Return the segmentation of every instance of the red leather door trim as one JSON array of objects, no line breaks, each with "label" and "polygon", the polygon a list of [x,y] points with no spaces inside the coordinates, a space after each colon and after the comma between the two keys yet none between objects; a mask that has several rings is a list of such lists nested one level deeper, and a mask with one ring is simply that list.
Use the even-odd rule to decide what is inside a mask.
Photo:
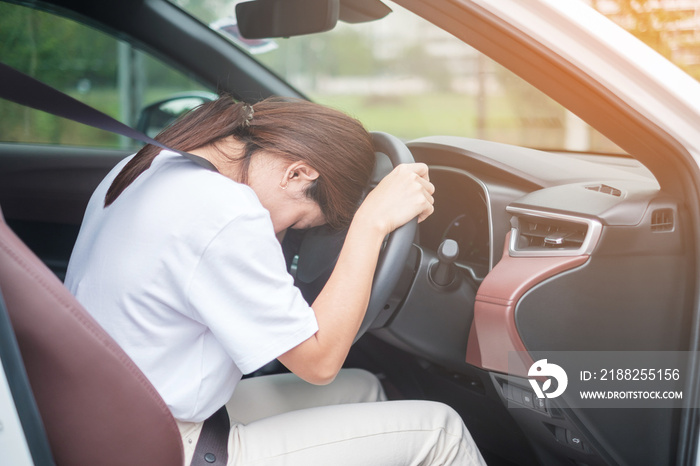
[{"label": "red leather door trim", "polygon": [[[526,377],[528,369],[534,362],[528,354],[516,327],[515,318],[515,311],[518,301],[529,289],[551,277],[584,264],[589,259],[588,255],[565,257],[510,257],[508,250],[509,238],[508,234],[502,259],[485,278],[477,293],[474,312],[474,317],[469,336],[466,358],[466,362],[486,370]],[[520,352],[517,361],[512,360],[509,368],[509,352]]]}]

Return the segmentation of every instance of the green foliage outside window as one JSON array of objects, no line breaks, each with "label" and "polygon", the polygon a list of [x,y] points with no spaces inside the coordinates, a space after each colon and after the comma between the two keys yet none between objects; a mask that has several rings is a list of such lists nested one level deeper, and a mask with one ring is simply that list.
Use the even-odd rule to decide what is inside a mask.
[{"label": "green foliage outside window", "polygon": [[[140,110],[147,104],[179,92],[205,89],[201,85],[146,54],[134,49],[126,43],[100,31],[55,15],[8,3],[0,3],[0,60],[5,63],[129,125],[135,125]],[[108,132],[95,129],[0,99],[0,142],[17,142],[47,144],[85,145],[97,147],[134,148],[133,142]]]}]

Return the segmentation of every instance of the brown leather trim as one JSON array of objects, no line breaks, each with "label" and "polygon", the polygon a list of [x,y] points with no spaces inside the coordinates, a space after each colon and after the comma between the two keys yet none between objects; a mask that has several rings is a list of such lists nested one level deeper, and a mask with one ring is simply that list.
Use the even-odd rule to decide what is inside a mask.
[{"label": "brown leather trim", "polygon": [[[485,278],[477,293],[473,321],[469,336],[466,358],[466,362],[486,370],[527,377],[527,370],[534,362],[527,352],[518,332],[515,321],[515,311],[518,301],[529,289],[551,277],[584,264],[590,256],[556,257],[511,257],[508,252],[510,232],[506,239],[504,252],[501,260]],[[512,360],[509,368],[509,352],[519,352],[517,360]]]}]

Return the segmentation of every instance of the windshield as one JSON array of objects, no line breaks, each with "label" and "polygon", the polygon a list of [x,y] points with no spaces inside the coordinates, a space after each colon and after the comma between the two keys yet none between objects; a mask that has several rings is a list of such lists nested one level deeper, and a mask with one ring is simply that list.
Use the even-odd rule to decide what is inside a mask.
[{"label": "windshield", "polygon": [[171,0],[176,4],[220,32],[314,101],[339,109],[360,119],[368,129],[386,131],[408,140],[431,135],[464,136],[548,150],[596,153],[622,153],[621,149],[570,112],[518,77],[458,39],[394,3],[385,2],[393,11],[385,18],[370,23],[356,24],[339,23],[332,31],[307,36],[245,43],[239,39],[235,25],[235,3],[227,0]]}]

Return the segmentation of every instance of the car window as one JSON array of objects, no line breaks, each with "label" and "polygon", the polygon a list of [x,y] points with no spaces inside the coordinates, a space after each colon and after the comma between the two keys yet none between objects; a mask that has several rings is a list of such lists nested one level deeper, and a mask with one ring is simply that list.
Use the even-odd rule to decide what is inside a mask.
[{"label": "car window", "polygon": [[[183,74],[157,59],[133,47],[128,43],[95,29],[56,15],[13,4],[0,3],[0,60],[5,63],[98,109],[131,126],[136,126],[143,109],[153,103],[174,95],[196,91],[209,91],[192,77]],[[95,129],[0,99],[0,142],[39,143],[132,149],[135,141],[107,132]],[[149,127],[149,133],[158,132]]]},{"label": "car window", "polygon": [[220,32],[313,100],[342,110],[358,118],[371,130],[387,131],[407,140],[430,135],[452,135],[483,139],[549,150],[613,153],[622,153],[621,149],[574,115],[530,85],[460,40],[396,4],[386,1],[393,12],[381,20],[362,24],[338,23],[335,29],[326,33],[261,42],[242,41],[235,27],[235,2],[220,0],[170,0]]}]

